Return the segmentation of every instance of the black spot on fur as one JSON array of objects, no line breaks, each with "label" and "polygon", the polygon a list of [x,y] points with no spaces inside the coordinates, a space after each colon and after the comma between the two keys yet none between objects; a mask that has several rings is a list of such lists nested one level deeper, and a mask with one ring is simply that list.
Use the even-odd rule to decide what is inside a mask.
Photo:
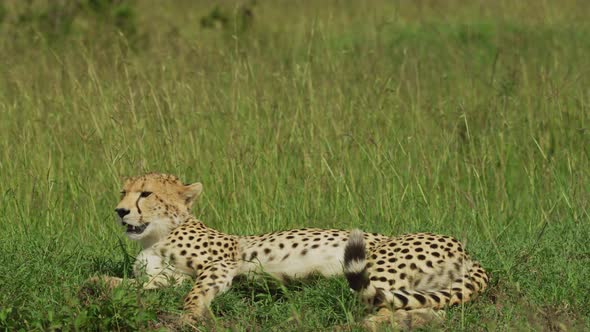
[{"label": "black spot on fur", "polygon": [[419,294],[414,294],[414,298],[418,300],[419,301],[421,305],[425,305],[426,303],[426,299],[423,295]]},{"label": "black spot on fur", "polygon": [[408,302],[409,302],[408,298],[401,294],[397,292],[392,293],[394,294],[395,298],[399,300],[402,304],[401,307],[403,307],[407,306]]},{"label": "black spot on fur", "polygon": [[386,297],[382,289],[377,289],[376,293],[373,298],[373,304],[374,306],[378,306],[385,302]]},{"label": "black spot on fur", "polygon": [[254,252],[252,252],[249,260],[251,261],[255,259],[255,257],[256,259],[258,254],[255,250]]}]

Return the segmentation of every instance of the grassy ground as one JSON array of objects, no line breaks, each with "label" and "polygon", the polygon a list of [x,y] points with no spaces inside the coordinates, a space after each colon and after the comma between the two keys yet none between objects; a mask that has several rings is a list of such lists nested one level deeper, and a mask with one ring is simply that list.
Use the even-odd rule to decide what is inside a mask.
[{"label": "grassy ground", "polygon": [[[459,237],[491,273],[490,291],[469,305],[451,310],[443,327],[449,331],[590,329],[590,222],[589,218],[590,154],[590,6],[584,1],[299,1],[260,1],[247,13],[226,0],[217,13],[208,2],[136,1],[134,29],[121,33],[88,19],[75,19],[69,34],[61,38],[12,26],[9,10],[0,32],[0,328],[8,330],[94,329],[130,330],[162,327],[162,317],[179,312],[185,289],[144,292],[129,288],[79,298],[77,291],[84,279],[97,274],[127,275],[138,247],[124,238],[113,213],[122,177],[150,171],[172,172],[186,181],[203,181],[206,190],[193,212],[208,225],[228,233],[249,234],[305,226],[365,229],[390,234],[431,230]],[[271,284],[242,282],[213,303],[219,326],[247,330],[317,330],[359,319],[363,312],[342,279],[320,280],[284,288]],[[226,25],[214,17],[228,17]]]}]

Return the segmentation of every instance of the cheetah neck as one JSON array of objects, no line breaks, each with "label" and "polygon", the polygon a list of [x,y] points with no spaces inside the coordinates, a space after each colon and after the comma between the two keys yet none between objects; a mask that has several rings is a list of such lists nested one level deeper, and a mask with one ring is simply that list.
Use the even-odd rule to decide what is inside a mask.
[{"label": "cheetah neck", "polygon": [[189,223],[196,223],[203,224],[193,216],[189,214],[190,215],[179,216],[173,223],[167,222],[158,222],[151,225],[150,233],[145,236],[138,241],[142,247],[142,249],[146,249],[150,248],[157,243],[165,239],[173,230],[182,225]]}]

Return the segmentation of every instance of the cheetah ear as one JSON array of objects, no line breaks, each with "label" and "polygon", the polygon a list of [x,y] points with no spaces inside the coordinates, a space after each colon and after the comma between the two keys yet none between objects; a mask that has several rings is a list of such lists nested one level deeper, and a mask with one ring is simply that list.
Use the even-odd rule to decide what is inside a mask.
[{"label": "cheetah ear", "polygon": [[187,185],[186,186],[185,184],[183,192],[181,193],[183,197],[188,208],[190,208],[195,200],[199,197],[202,192],[203,188],[202,184],[198,182],[195,183]]}]

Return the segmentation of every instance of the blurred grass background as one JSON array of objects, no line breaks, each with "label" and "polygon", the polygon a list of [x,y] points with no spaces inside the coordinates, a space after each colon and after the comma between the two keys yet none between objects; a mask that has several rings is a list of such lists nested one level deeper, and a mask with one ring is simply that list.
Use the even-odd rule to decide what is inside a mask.
[{"label": "blurred grass background", "polygon": [[[187,182],[201,181],[206,189],[194,213],[209,226],[235,234],[250,234],[304,226],[354,228],[394,235],[414,231],[433,231],[457,236],[493,275],[490,290],[473,304],[452,310],[444,327],[449,330],[581,329],[590,327],[589,161],[590,125],[590,3],[583,1],[348,1],[203,1],[105,0],[61,1],[36,0],[0,2],[0,274],[0,327],[9,330],[93,329],[126,330],[159,328],[160,313],[179,312],[183,290],[167,290],[157,293],[123,289],[102,298],[81,300],[76,293],[84,278],[98,274],[125,275],[139,247],[125,239],[112,213],[122,178],[150,171],[174,173]],[[362,311],[341,279],[283,289],[278,295],[261,285],[239,285],[214,303],[220,326],[253,330],[282,329],[315,330],[360,319]]]}]

